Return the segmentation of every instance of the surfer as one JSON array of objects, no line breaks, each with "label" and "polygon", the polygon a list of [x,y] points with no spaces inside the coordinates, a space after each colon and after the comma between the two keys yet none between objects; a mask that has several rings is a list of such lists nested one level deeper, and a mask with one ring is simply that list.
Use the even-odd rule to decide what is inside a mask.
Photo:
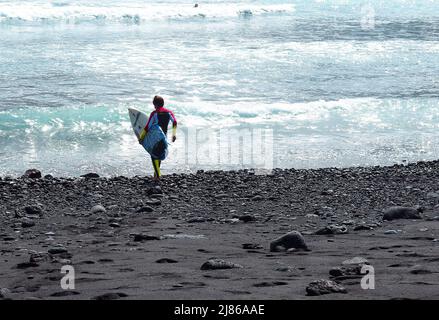
[{"label": "surfer", "polygon": [[[147,133],[149,128],[154,125],[159,125],[163,131],[166,136],[167,133],[169,122],[172,122],[172,142],[175,142],[176,138],[177,121],[172,111],[164,108],[164,99],[160,96],[154,96],[153,103],[155,110],[151,112],[148,121],[146,125],[142,130],[139,136],[139,142],[141,145]],[[161,160],[154,158],[152,155],[151,157],[154,169],[154,176],[155,180],[159,180],[161,175],[160,168],[161,164]],[[163,142],[161,145],[156,146],[159,148],[166,148]]]}]

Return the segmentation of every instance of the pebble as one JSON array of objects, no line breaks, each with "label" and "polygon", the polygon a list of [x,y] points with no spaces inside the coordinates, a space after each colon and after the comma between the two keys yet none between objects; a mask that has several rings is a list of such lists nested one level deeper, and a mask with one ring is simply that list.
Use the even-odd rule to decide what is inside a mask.
[{"label": "pebble", "polygon": [[33,205],[32,206],[28,206],[24,207],[24,210],[26,214],[31,215],[36,215],[41,217],[43,213],[42,211],[43,211],[41,206]]},{"label": "pebble", "polygon": [[136,210],[136,213],[141,213],[152,212],[155,210],[152,207],[148,206],[144,206],[140,207],[140,208]]},{"label": "pebble", "polygon": [[310,251],[307,246],[304,238],[300,232],[296,231],[292,231],[274,240],[270,243],[270,251],[273,252],[283,251],[288,250],[292,248],[299,250],[301,250]]},{"label": "pebble", "polygon": [[154,236],[142,234],[135,234],[134,237],[134,241],[137,242],[144,241],[157,240],[161,240],[161,238],[157,236]]},{"label": "pebble", "polygon": [[24,228],[29,228],[35,226],[35,222],[29,219],[23,219],[23,221],[21,223],[21,227]]},{"label": "pebble", "polygon": [[346,260],[341,263],[344,265],[354,265],[365,264],[369,264],[368,260],[364,258],[360,257],[354,257],[354,258]]},{"label": "pebble", "polygon": [[48,251],[49,254],[55,254],[53,255],[59,254],[66,253],[69,251],[65,248],[61,247],[52,247],[54,248],[50,248]]},{"label": "pebble", "polygon": [[108,293],[94,297],[93,299],[96,300],[114,300],[122,298],[129,296],[128,295],[124,293],[116,292],[118,293]]},{"label": "pebble", "polygon": [[251,243],[244,243],[246,244],[242,244],[242,248],[245,249],[261,249],[264,247],[259,244]]},{"label": "pebble", "polygon": [[156,263],[176,263],[179,262],[173,259],[167,258],[164,258],[156,260]]},{"label": "pebble", "polygon": [[250,215],[242,215],[244,216],[240,216],[238,219],[241,221],[246,222],[244,223],[255,221],[257,220],[254,216]]},{"label": "pebble", "polygon": [[348,233],[348,230],[346,226],[342,225],[343,226],[335,225],[329,225],[315,232],[316,235],[327,235],[340,234],[344,234]]},{"label": "pebble", "polygon": [[224,269],[243,268],[241,265],[231,262],[220,259],[210,259],[201,266],[201,270],[211,270]]},{"label": "pebble", "polygon": [[0,299],[8,299],[10,296],[10,290],[6,288],[0,288]]},{"label": "pebble", "polygon": [[343,293],[343,294],[347,293],[347,291],[344,287],[337,283],[331,280],[320,279],[312,282],[306,287],[306,292],[308,296],[316,296],[333,293]]},{"label": "pebble", "polygon": [[91,208],[91,213],[93,214],[102,213],[106,213],[106,208],[101,205],[96,205]]},{"label": "pebble", "polygon": [[396,206],[388,208],[384,212],[383,219],[389,221],[399,219],[421,219],[420,213],[419,213],[421,209],[417,209],[409,207]]}]

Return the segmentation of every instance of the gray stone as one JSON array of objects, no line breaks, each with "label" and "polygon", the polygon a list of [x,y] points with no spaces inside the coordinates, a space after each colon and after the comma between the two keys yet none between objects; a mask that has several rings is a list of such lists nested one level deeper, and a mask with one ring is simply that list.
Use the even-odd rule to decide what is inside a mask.
[{"label": "gray stone", "polygon": [[421,219],[420,212],[423,209],[419,208],[415,208],[398,206],[394,206],[389,208],[384,211],[383,219],[389,221],[399,219]]},{"label": "gray stone", "polygon": [[80,176],[87,179],[97,178],[101,177],[98,175],[100,174],[94,173],[88,173]]},{"label": "gray stone", "polygon": [[347,291],[344,287],[337,283],[331,280],[320,279],[312,282],[306,287],[306,292],[308,296],[316,296],[333,293],[343,293],[343,294],[347,293]]},{"label": "gray stone", "polygon": [[354,257],[354,258],[343,261],[342,265],[356,265],[365,264],[369,264],[368,260],[364,258],[360,257]]},{"label": "gray stone", "polygon": [[24,173],[23,177],[33,179],[38,179],[42,177],[41,172],[39,170],[35,169],[29,169]]},{"label": "gray stone", "polygon": [[100,213],[106,213],[106,208],[101,205],[96,205],[91,208],[91,213],[95,214]]},{"label": "gray stone", "polygon": [[152,212],[155,210],[152,207],[148,206],[144,206],[140,207],[140,208],[136,210],[136,213],[147,213]]},{"label": "gray stone", "polygon": [[307,246],[304,238],[300,232],[296,231],[292,231],[272,241],[270,245],[270,252],[284,251],[292,248],[294,249],[301,250],[310,251]]},{"label": "gray stone", "polygon": [[328,226],[327,226],[315,232],[316,235],[327,235],[340,234],[344,234],[348,233],[348,229],[346,226],[342,225],[341,226],[339,225],[333,224]]},{"label": "gray stone", "polygon": [[201,266],[201,270],[211,270],[224,269],[243,268],[241,265],[231,262],[220,259],[210,259]]}]

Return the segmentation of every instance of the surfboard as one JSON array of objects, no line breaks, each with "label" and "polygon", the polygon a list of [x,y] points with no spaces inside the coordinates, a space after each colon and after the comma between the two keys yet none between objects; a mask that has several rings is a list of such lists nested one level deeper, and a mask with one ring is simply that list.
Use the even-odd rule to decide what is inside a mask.
[{"label": "surfboard", "polygon": [[[163,160],[167,157],[168,153],[168,142],[166,136],[163,131],[158,124],[155,124],[150,127],[147,134],[144,139],[142,143],[143,148],[154,158],[159,160]],[[148,116],[144,113],[135,109],[129,108],[128,110],[131,123],[135,134],[138,139],[142,130],[146,125],[148,120]]]}]

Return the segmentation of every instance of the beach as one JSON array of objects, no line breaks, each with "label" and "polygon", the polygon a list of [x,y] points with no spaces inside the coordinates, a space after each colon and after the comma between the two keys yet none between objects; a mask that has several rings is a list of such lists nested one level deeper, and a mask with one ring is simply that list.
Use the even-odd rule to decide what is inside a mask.
[{"label": "beach", "polygon": [[[438,265],[439,211],[439,161],[380,167],[329,168],[312,170],[276,169],[269,174],[259,175],[251,170],[227,171],[200,171],[194,174],[166,174],[158,185],[149,177],[101,177],[97,174],[67,178],[55,177],[31,170],[21,178],[1,177],[0,182],[0,296],[4,299],[439,299]],[[271,245],[274,240],[292,231],[305,242],[287,250]],[[384,212],[394,206],[411,207],[413,216],[393,216],[394,220],[383,220]],[[74,270],[74,289],[64,289],[60,286],[63,266],[71,266]],[[357,270],[367,265],[374,275],[374,288],[362,288],[361,282],[364,275]],[[341,290],[312,290],[311,282],[330,279],[330,285]]]}]

